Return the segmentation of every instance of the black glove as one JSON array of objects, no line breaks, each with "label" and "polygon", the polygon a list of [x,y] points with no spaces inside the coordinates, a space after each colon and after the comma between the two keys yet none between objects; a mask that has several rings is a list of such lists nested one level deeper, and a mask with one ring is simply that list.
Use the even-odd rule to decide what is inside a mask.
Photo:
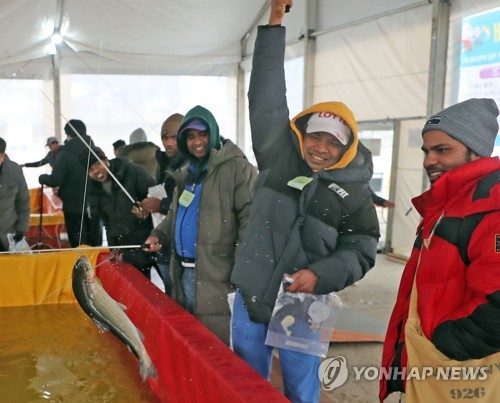
[{"label": "black glove", "polygon": [[47,185],[47,178],[50,176],[46,174],[41,174],[43,175],[40,175],[38,180],[41,185]]},{"label": "black glove", "polygon": [[13,238],[13,239],[16,243],[22,240],[24,236],[24,233],[21,231],[17,230],[14,235]]}]

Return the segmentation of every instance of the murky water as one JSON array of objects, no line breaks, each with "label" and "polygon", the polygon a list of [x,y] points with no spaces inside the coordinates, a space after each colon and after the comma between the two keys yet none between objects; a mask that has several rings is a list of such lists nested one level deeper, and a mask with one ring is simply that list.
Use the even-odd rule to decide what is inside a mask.
[{"label": "murky water", "polygon": [[64,304],[26,307],[0,308],[0,401],[7,403],[66,402],[76,403],[81,402],[159,402],[146,383],[139,377],[139,368],[134,356],[123,343],[109,333],[100,333],[98,329],[76,304]]}]

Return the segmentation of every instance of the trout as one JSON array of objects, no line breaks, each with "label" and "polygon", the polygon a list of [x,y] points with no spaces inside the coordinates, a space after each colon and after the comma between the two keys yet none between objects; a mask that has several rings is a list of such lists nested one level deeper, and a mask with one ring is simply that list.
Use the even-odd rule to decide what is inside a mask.
[{"label": "trout", "polygon": [[143,337],[140,332],[124,312],[126,306],[114,300],[104,289],[95,275],[89,260],[86,256],[82,255],[77,261],[74,266],[72,274],[72,286],[75,297],[82,309],[92,320],[101,331],[109,331],[113,334],[121,341],[126,344],[130,351],[137,357],[140,367],[140,374],[143,380],[148,378],[157,376],[153,363],[142,341]]}]

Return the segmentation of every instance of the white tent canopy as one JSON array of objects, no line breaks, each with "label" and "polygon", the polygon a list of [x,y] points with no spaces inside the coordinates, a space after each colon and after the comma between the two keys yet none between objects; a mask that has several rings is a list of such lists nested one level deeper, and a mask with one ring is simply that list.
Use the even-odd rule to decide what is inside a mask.
[{"label": "white tent canopy", "polygon": [[3,0],[0,9],[2,51],[0,58],[0,71],[4,77],[9,77],[22,67],[25,77],[52,78],[52,64],[50,50],[51,36],[55,29],[63,36],[64,46],[60,46],[60,70],[62,74],[93,74],[222,75],[233,73],[241,58],[241,47],[240,42],[266,2],[262,0],[242,1],[215,0],[207,2],[190,0],[176,1],[158,0],[136,1],[130,0],[110,1],[88,0],[83,1],[73,0]]}]

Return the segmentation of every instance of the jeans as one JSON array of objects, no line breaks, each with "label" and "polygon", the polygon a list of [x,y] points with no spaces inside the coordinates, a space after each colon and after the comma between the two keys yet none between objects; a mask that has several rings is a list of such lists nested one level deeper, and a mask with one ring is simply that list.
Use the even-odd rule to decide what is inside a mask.
[{"label": "jeans", "polygon": [[184,308],[190,313],[194,313],[195,307],[196,307],[195,286],[196,277],[194,268],[184,268],[182,276],[182,286],[185,296],[185,304]]},{"label": "jeans", "polygon": [[161,277],[164,285],[165,293],[170,296],[172,291],[172,281],[170,275],[170,268],[168,263],[158,263],[158,266]]},{"label": "jeans", "polygon": [[[273,347],[264,344],[268,328],[268,324],[254,322],[250,319],[241,294],[237,289],[234,303],[232,323],[232,342],[234,351],[263,377],[269,379],[272,362]],[[293,402],[319,402],[320,385],[318,375],[318,371],[320,363],[320,357],[284,349],[278,349],[281,369],[283,377],[285,396]]]}]

